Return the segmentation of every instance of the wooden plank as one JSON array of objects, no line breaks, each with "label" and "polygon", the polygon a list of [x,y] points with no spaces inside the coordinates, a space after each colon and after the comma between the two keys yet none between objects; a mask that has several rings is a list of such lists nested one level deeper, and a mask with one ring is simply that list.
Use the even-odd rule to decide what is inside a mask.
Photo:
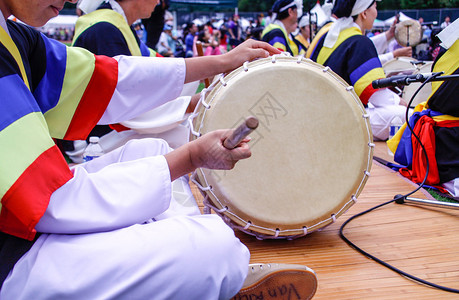
[{"label": "wooden plank", "polygon": [[[371,175],[357,202],[333,224],[321,230],[291,241],[281,240],[259,240],[242,232],[236,231],[236,236],[251,250],[251,263],[267,263],[271,262],[305,264],[316,271],[319,281],[319,285],[315,299],[458,299],[459,295],[425,286],[410,280],[367,258],[346,244],[339,236],[340,226],[353,215],[393,199],[396,194],[404,194],[412,191],[417,187],[397,173],[386,168],[378,163],[374,163],[371,171]],[[346,236],[364,250],[412,275],[452,288],[459,289],[459,259],[457,253],[459,246],[459,210],[391,203],[350,222],[344,232]],[[378,142],[374,154],[383,156],[387,151],[385,143]],[[433,199],[425,190],[419,190],[412,197],[427,199]],[[195,186],[191,187],[202,208],[202,197]]]}]

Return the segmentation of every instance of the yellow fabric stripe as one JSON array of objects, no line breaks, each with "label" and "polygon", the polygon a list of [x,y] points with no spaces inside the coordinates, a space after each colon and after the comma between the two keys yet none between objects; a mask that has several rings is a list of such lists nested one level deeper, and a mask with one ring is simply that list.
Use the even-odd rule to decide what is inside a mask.
[{"label": "yellow fabric stripe", "polygon": [[75,30],[75,34],[73,40],[76,41],[80,34],[95,24],[101,22],[107,22],[115,26],[120,30],[127,42],[131,55],[136,56],[141,56],[141,52],[136,40],[127,22],[122,15],[110,9],[100,9],[83,16],[79,17],[76,23]]},{"label": "yellow fabric stripe", "polygon": [[310,58],[312,54],[312,52],[315,48],[320,39],[323,35],[329,31],[329,29],[333,23],[331,22],[329,23],[328,23],[321,28],[317,34],[313,39],[308,49],[306,54],[306,58]]},{"label": "yellow fabric stripe", "polygon": [[370,71],[360,78],[354,85],[355,92],[356,92],[359,97],[362,93],[368,86],[372,82],[374,78],[384,78],[385,74],[383,68],[375,68]]},{"label": "yellow fabric stripe", "polygon": [[67,66],[62,90],[59,102],[54,108],[45,113],[45,118],[49,126],[51,136],[55,138],[63,138],[65,135],[75,112],[91,78],[91,74],[94,72],[95,66],[95,56],[91,53],[81,48],[67,47]]},{"label": "yellow fabric stripe", "polygon": [[341,31],[337,40],[333,48],[323,47],[321,49],[317,58],[317,63],[322,64],[322,65],[327,61],[329,57],[339,46],[339,45],[350,37],[356,35],[362,35],[362,34],[361,30],[355,27],[351,27]]},{"label": "yellow fabric stripe", "polygon": [[22,77],[28,89],[30,90],[30,86],[28,80],[21,55],[14,42],[12,39],[4,29],[4,28],[0,26],[0,40],[11,54],[17,63],[21,72]]},{"label": "yellow fabric stripe", "polygon": [[[49,135],[47,125],[41,112],[33,112],[19,119],[0,132],[0,145],[9,145],[0,147],[0,163],[1,167],[0,178],[0,198],[2,198],[9,189],[20,176],[42,153],[52,147],[55,144]],[[32,127],[35,130],[27,130]]]},{"label": "yellow fabric stripe", "polygon": [[[443,54],[443,55],[435,64],[433,72],[438,72],[442,71],[446,73],[443,75],[450,75],[459,68],[459,40],[456,41],[447,52]],[[433,81],[432,84],[432,92],[429,98],[436,92],[443,82],[441,81]]]},{"label": "yellow fabric stripe", "polygon": [[[404,131],[407,127],[406,121],[397,132],[392,139],[389,139],[386,143],[390,151],[395,154],[396,150],[401,139]],[[425,106],[426,102],[421,102],[423,103],[420,103],[414,108],[413,113],[419,112],[423,110]]]},{"label": "yellow fabric stripe", "polygon": [[303,35],[302,36],[300,32],[299,34],[294,37],[297,41],[298,41],[308,49],[309,47],[309,41],[306,40]]},{"label": "yellow fabric stripe", "polygon": [[283,43],[277,42],[275,43],[274,43],[273,47],[278,48],[276,49],[280,49],[284,51],[287,51],[287,48],[286,47]]},{"label": "yellow fabric stripe", "polygon": [[[262,33],[262,37],[269,32],[274,29],[277,29],[281,30],[292,52],[292,55],[295,56],[305,53],[303,49],[300,52],[298,47],[295,42],[291,39],[289,34],[286,32],[284,28],[276,24],[270,24],[269,26],[264,29]],[[287,46],[279,42],[276,42],[273,46],[273,47],[287,51]]]},{"label": "yellow fabric stripe", "polygon": [[[389,149],[394,154],[402,137],[404,131],[407,127],[406,121],[399,130],[394,136],[394,137],[386,142],[387,145]],[[459,121],[459,117],[455,117],[448,115],[442,115],[438,116],[435,116],[431,118],[436,122],[446,121],[449,120],[455,121]],[[427,108],[426,105],[427,102],[422,102],[417,105],[414,109],[413,114],[417,112],[420,112]]]}]

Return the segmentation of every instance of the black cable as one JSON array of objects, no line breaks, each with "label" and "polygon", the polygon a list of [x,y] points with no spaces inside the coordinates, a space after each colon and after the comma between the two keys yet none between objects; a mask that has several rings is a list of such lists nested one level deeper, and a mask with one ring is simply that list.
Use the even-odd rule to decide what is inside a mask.
[{"label": "black cable", "polygon": [[419,137],[415,134],[408,121],[409,119],[409,109],[414,99],[421,89],[429,82],[434,81],[432,80],[443,73],[437,73],[428,78],[417,90],[412,97],[409,103],[408,103],[405,116],[407,125],[412,135],[414,135],[416,139],[422,147],[423,153],[425,155],[427,167],[426,168],[426,173],[423,181],[417,188],[410,192],[405,195],[397,195],[391,200],[373,207],[355,215],[351,217],[347,220],[341,225],[339,233],[341,238],[351,247],[363,255],[386,267],[395,272],[410,279],[425,285],[438,289],[449,292],[455,293],[459,293],[459,290],[435,284],[412,275],[405,272],[397,268],[374,256],[363,250],[348,239],[344,235],[343,231],[346,225],[353,220],[374,210],[381,207],[398,200],[403,199],[413,194],[423,187],[427,179],[429,170],[429,162],[427,152]]}]

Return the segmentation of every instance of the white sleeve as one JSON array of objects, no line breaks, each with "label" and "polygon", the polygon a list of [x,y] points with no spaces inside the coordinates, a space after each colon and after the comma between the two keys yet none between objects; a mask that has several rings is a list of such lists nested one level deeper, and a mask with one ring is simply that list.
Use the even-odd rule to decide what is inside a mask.
[{"label": "white sleeve", "polygon": [[183,96],[177,98],[143,114],[127,121],[121,122],[121,124],[140,133],[147,133],[158,134],[172,129],[176,127],[186,119],[186,111],[189,105],[191,98],[190,96]]},{"label": "white sleeve", "polygon": [[389,42],[386,37],[386,34],[384,33],[380,33],[382,34],[375,35],[370,38],[375,46],[376,49],[378,54],[382,54],[385,53],[389,44]]},{"label": "white sleeve", "polygon": [[129,142],[124,146],[87,163],[76,165],[72,170],[75,176],[51,195],[47,210],[35,228],[39,232],[69,234],[86,233],[112,230],[144,222],[162,213],[169,207],[172,193],[172,186],[170,178],[170,173],[166,159],[161,154],[171,150],[165,141],[154,139],[142,139]]},{"label": "white sleeve", "polygon": [[388,53],[381,54],[377,57],[380,59],[381,63],[381,65],[383,65],[394,58],[394,56],[392,52],[388,52]]},{"label": "white sleeve", "polygon": [[116,56],[115,58],[118,62],[118,83],[111,100],[107,108],[98,124],[112,124],[131,119],[143,113],[159,106],[178,97],[183,89],[186,72],[185,62],[183,58],[162,58],[146,57],[124,56]]},{"label": "white sleeve", "polygon": [[369,99],[369,103],[370,103],[375,107],[381,107],[389,105],[399,105],[401,100],[399,96],[387,88],[383,88],[376,91]]}]

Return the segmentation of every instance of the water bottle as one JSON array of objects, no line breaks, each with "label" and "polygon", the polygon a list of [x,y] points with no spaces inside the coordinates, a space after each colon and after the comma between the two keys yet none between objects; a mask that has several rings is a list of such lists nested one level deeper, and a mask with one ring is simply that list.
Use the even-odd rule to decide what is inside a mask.
[{"label": "water bottle", "polygon": [[89,144],[85,149],[83,154],[83,158],[84,162],[86,162],[103,155],[104,151],[103,150],[99,144],[99,137],[95,136],[91,136],[89,139]]},{"label": "water bottle", "polygon": [[[392,139],[399,130],[403,124],[403,122],[401,118],[397,116],[395,116],[391,121],[389,129],[389,140]],[[392,156],[395,155],[389,150],[388,149],[388,154]]]}]

